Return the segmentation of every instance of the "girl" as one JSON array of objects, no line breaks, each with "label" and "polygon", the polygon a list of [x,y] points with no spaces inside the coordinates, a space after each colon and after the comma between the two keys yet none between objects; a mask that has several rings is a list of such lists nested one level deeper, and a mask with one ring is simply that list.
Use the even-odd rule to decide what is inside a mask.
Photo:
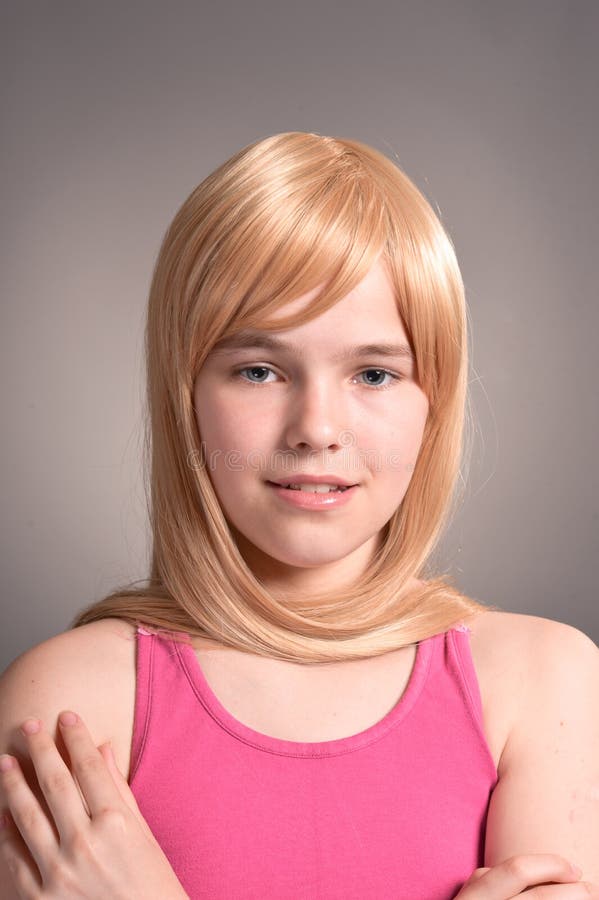
[{"label": "girl", "polygon": [[466,597],[430,567],[429,558],[452,511],[462,456],[468,369],[465,293],[451,242],[425,198],[392,161],[358,141],[292,131],[248,145],[206,178],[185,201],[166,233],[153,274],[146,333],[151,455],[152,570],[146,586],[117,591],[77,616],[71,629],[26,652],[9,667],[2,680],[3,805],[10,814],[2,844],[5,897],[406,898],[428,900],[509,898],[530,892],[550,899],[599,896],[599,652],[588,636],[564,623],[502,611]]}]

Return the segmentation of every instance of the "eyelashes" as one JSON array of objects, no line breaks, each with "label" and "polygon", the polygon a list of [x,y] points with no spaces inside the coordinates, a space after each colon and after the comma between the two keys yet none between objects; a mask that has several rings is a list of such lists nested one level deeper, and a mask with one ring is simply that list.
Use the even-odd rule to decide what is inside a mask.
[{"label": "eyelashes", "polygon": [[[358,372],[358,377],[367,373],[375,373],[389,377],[392,380],[386,384],[370,384],[366,382],[362,382],[363,386],[367,387],[373,390],[385,390],[393,386],[397,383],[403,380],[403,376],[386,369],[378,367],[369,367]],[[263,381],[254,381],[244,376],[243,373],[261,371],[276,374],[271,367],[264,365],[253,365],[239,368],[233,371],[232,375],[236,379],[243,381],[247,384],[258,387],[264,385],[274,383]]]}]

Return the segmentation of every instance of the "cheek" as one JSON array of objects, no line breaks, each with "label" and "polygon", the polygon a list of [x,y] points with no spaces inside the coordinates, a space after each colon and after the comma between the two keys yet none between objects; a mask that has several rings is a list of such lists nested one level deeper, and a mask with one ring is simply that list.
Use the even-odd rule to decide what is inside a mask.
[{"label": "cheek", "polygon": [[414,398],[411,402],[402,406],[395,414],[391,413],[386,422],[386,435],[380,438],[387,444],[395,443],[406,448],[417,447],[421,442],[428,414],[428,404],[423,402],[418,398]]},{"label": "cheek", "polygon": [[265,443],[265,428],[261,428],[259,423],[255,419],[246,421],[241,417],[237,417],[217,415],[213,417],[206,424],[206,434],[204,435],[200,432],[206,444],[226,452],[234,452],[245,458],[254,451],[259,451],[261,446]]},{"label": "cheek", "polygon": [[234,424],[235,418],[228,409],[226,413],[223,404],[219,402],[218,397],[213,394],[206,397],[201,401],[196,402],[196,421],[201,439],[205,446],[213,450],[219,449],[224,451],[233,448],[237,438],[240,433],[239,428],[234,430]]},{"label": "cheek", "polygon": [[406,486],[410,479],[420,451],[428,413],[428,403],[416,397],[414,404],[392,423],[392,427],[380,440],[379,445],[385,448],[382,463],[385,468],[406,482]]},{"label": "cheek", "polygon": [[265,431],[255,417],[248,417],[246,408],[243,414],[236,415],[234,410],[228,409],[224,416],[222,406],[212,406],[206,405],[197,418],[198,428],[207,468],[214,487],[221,499],[225,498],[239,502],[239,479],[247,479],[248,473],[254,474],[261,472],[270,456],[265,449]]}]

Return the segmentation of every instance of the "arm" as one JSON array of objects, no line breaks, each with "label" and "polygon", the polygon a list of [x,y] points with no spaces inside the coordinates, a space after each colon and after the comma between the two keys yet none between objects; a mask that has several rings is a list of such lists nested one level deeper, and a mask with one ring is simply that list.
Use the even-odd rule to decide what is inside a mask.
[{"label": "arm", "polygon": [[491,798],[486,828],[485,867],[492,867],[517,854],[558,854],[574,862],[582,869],[584,881],[599,886],[599,650],[588,636],[567,624],[531,616],[530,631],[516,719],[502,758],[502,774]]},{"label": "arm", "polygon": [[[28,650],[15,659],[0,677],[0,753],[8,753],[15,757],[37,801],[43,806],[45,802],[37,781],[34,768],[28,753],[26,742],[18,727],[27,716],[37,716],[47,723],[52,735],[60,747],[60,737],[55,726],[59,711],[63,708],[60,704],[60,693],[65,695],[65,707],[74,705],[80,700],[78,687],[83,681],[77,668],[82,662],[81,653],[84,649],[80,640],[70,641],[66,635],[58,635]],[[0,855],[0,900],[17,900],[18,895],[7,866],[4,855]],[[8,808],[7,798],[0,782],[0,812]],[[64,756],[64,744],[60,749]]]},{"label": "arm", "polygon": [[[10,753],[18,764],[0,778],[0,810],[10,809],[14,824],[0,836],[0,900],[38,897],[76,897],[135,896],[186,897],[184,892],[137,806],[134,796],[105,751],[98,753],[97,744],[112,737],[103,733],[102,715],[94,715],[98,703],[108,694],[114,699],[109,682],[113,672],[119,672],[119,653],[131,648],[114,642],[114,623],[103,623],[104,636],[110,631],[108,645],[102,638],[101,629],[86,626],[51,639],[22,655],[8,668],[0,680],[0,752]],[[58,713],[68,707],[95,721],[89,731],[84,720],[68,730],[58,725]],[[42,720],[42,730],[29,737],[22,734],[19,727],[30,716]],[[15,880],[8,867],[8,859],[20,870]]]}]

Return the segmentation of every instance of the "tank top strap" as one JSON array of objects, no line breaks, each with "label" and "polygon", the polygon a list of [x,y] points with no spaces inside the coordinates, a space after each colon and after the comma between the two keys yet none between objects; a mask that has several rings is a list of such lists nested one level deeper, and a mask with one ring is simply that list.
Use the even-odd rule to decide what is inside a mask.
[{"label": "tank top strap", "polygon": [[[180,642],[186,645],[191,645],[190,635],[184,632],[174,632],[168,629],[154,628],[137,623],[136,630],[136,679],[134,717],[131,750],[131,758],[129,782],[134,778],[149,740],[152,721],[161,717],[179,695],[182,677],[176,645]],[[176,634],[176,641],[172,639]]]},{"label": "tank top strap", "polygon": [[140,762],[146,742],[148,732],[151,702],[154,660],[154,651],[155,633],[138,624],[136,630],[136,679],[134,721],[132,738],[129,783],[133,779]]},{"label": "tank top strap", "polygon": [[464,694],[465,703],[472,716],[477,729],[485,742],[482,700],[478,679],[473,661],[470,643],[471,630],[468,626],[461,624],[448,630],[446,634],[446,657],[448,666],[456,673],[458,682]]}]

